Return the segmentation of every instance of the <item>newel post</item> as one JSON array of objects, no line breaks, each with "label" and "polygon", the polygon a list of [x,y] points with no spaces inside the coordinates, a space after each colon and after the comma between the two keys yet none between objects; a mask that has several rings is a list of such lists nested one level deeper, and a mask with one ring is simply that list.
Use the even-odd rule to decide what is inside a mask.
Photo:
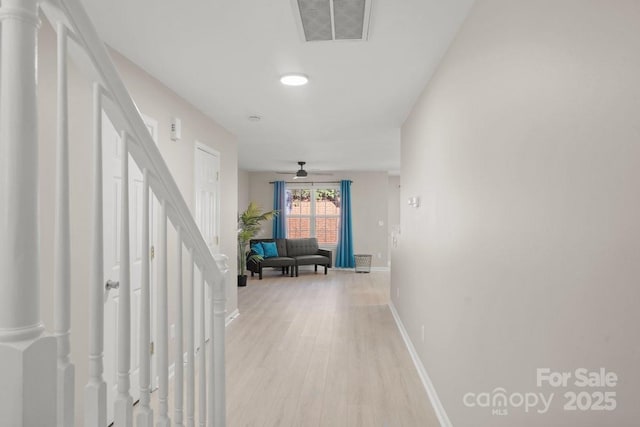
[{"label": "newel post", "polygon": [[0,11],[1,32],[0,71],[0,270],[0,363],[1,388],[0,393],[0,419],[3,425],[22,426],[50,425],[56,421],[56,338],[45,335],[40,315],[38,214],[38,160],[36,51],[39,22],[38,13],[38,0],[2,0]]},{"label": "newel post", "polygon": [[214,427],[222,427],[226,426],[226,388],[225,365],[226,307],[226,277],[229,269],[228,264],[228,257],[221,254],[213,255],[221,275],[221,279],[217,281],[212,287],[212,300],[211,327],[213,338],[213,346],[212,357],[213,365],[210,371],[210,385],[213,389],[209,403],[209,407],[212,412],[210,418]]}]

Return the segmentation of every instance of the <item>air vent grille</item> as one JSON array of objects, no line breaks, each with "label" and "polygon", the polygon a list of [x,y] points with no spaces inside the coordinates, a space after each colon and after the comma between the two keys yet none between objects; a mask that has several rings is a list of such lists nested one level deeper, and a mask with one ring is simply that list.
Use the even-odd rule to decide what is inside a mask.
[{"label": "air vent grille", "polygon": [[306,41],[324,41],[333,40],[330,4],[330,0],[297,0]]},{"label": "air vent grille", "polygon": [[299,14],[301,26],[305,41],[354,40],[366,40],[368,36],[369,21],[371,8],[369,0],[293,0]]},{"label": "air vent grille", "polygon": [[334,7],[333,8],[334,14],[335,40],[348,39],[362,39],[363,35],[365,4],[365,0],[333,0]]}]

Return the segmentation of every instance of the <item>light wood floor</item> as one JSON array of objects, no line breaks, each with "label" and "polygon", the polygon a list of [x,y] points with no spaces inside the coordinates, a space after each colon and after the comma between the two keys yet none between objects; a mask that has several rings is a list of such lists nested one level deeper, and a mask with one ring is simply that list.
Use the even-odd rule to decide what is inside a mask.
[{"label": "light wood floor", "polygon": [[389,274],[381,272],[366,274],[333,270],[326,276],[320,272],[315,275],[312,270],[301,270],[299,278],[282,277],[275,271],[265,272],[265,279],[249,278],[248,287],[239,289],[239,307],[241,315],[227,327],[227,385],[228,427],[258,426],[299,427],[325,426],[436,427],[438,423],[388,307]]}]

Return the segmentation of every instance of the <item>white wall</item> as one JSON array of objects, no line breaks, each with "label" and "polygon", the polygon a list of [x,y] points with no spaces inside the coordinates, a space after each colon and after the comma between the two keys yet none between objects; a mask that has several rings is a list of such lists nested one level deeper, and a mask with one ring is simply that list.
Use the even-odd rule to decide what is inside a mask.
[{"label": "white wall", "polygon": [[[640,276],[640,81],[640,2],[623,0],[595,1],[570,0],[558,1],[479,0],[428,87],[419,99],[402,130],[402,201],[414,194],[423,198],[419,210],[401,204],[402,233],[399,248],[393,252],[393,301],[455,427],[510,426],[631,427],[640,417],[637,395],[640,379],[638,334],[640,290],[637,283]],[[549,413],[543,415],[511,407],[507,416],[492,416],[490,408],[464,407],[464,393],[490,391],[502,386],[509,392],[556,392]],[[616,388],[580,389],[570,381],[567,388],[536,387],[536,368],[571,371],[581,367],[614,371],[620,379]],[[618,408],[613,411],[563,411],[564,392],[616,391]]]},{"label": "white wall", "polygon": [[[355,253],[373,254],[372,267],[388,267],[388,176],[386,172],[335,172],[330,175],[314,177],[306,180],[307,182],[318,181],[338,181],[344,179],[349,179],[353,181],[351,189],[352,193],[352,210],[354,249]],[[273,203],[273,185],[268,183],[275,180],[286,180],[290,177],[267,172],[250,172],[250,200],[257,202],[265,209],[272,209]],[[268,237],[272,236],[272,223],[267,223],[263,229],[262,235]],[[381,220],[382,225],[378,225]]]},{"label": "white wall", "polygon": [[[159,148],[188,206],[194,206],[194,142],[197,140],[214,148],[221,154],[221,251],[230,257],[227,313],[237,309],[237,290],[235,278],[237,187],[237,148],[235,138],[212,120],[119,54],[111,52],[116,66],[137,105],[142,112],[158,121]],[[88,328],[88,288],[91,235],[91,191],[92,127],[91,110],[92,100],[91,83],[72,66],[70,70],[69,94],[71,119],[70,136],[70,179],[72,283],[72,359],[76,366],[76,400],[77,425],[81,425],[82,403],[87,376]],[[45,19],[40,33],[38,62],[40,139],[40,191],[42,305],[45,324],[50,330],[53,316],[51,278],[53,274],[53,218],[55,170],[56,58],[55,35]],[[169,124],[172,117],[182,118],[183,138],[179,143],[169,139]],[[174,259],[175,248],[173,228],[169,225],[169,260]],[[174,263],[169,262],[169,278],[173,277]],[[188,270],[185,263],[183,270],[186,276]],[[170,323],[174,316],[170,312]]]},{"label": "white wall", "polygon": [[400,229],[400,206],[401,200],[400,196],[401,182],[400,176],[389,176],[388,181],[388,258],[391,262],[391,250],[393,246],[393,242],[394,236],[396,236]]}]

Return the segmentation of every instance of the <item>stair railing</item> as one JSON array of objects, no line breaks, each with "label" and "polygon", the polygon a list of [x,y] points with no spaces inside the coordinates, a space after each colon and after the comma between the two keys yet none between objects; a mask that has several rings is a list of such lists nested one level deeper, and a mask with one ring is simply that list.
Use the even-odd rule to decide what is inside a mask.
[{"label": "stair railing", "polygon": [[[143,173],[142,246],[149,248],[149,195],[154,194],[160,205],[158,230],[157,331],[156,347],[159,383],[159,411],[155,415],[150,406],[151,381],[150,354],[140,350],[140,401],[136,426],[151,427],[156,417],[157,426],[169,426],[168,308],[169,286],[167,263],[176,262],[176,277],[173,281],[177,309],[174,425],[195,426],[195,346],[199,346],[198,363],[200,409],[198,425],[221,427],[225,425],[225,386],[224,347],[226,299],[224,277],[228,269],[225,255],[212,256],[187,205],[129,93],[118,74],[104,45],[79,0],[0,0],[0,228],[0,332],[0,375],[4,389],[20,390],[7,399],[0,399],[0,417],[6,425],[24,426],[51,425],[54,418],[58,427],[74,426],[75,413],[74,366],[71,360],[70,282],[69,139],[67,56],[93,80],[93,131],[92,258],[89,307],[89,380],[84,391],[84,424],[88,427],[107,426],[106,384],[103,375],[105,286],[119,286],[118,323],[118,393],[113,407],[116,426],[133,426],[132,400],[130,379],[132,326],[129,251],[129,206],[128,185],[122,185],[120,233],[120,277],[118,283],[104,283],[102,119],[103,111],[121,135],[122,146],[121,165],[122,182],[126,184],[129,170],[128,152]],[[38,150],[36,54],[41,9],[57,33],[58,74],[56,186],[54,280],[54,336],[45,335],[40,314],[40,293],[37,203]],[[151,328],[150,271],[149,257],[142,256],[141,276],[140,338],[140,349],[149,348]],[[194,290],[197,285],[202,296],[207,283],[213,294],[208,308],[203,297],[200,301],[200,317],[194,320]],[[177,236],[177,258],[170,261],[167,256],[167,222],[175,228]],[[189,260],[192,280],[187,284],[183,309],[182,256],[183,247]],[[210,310],[211,352],[207,361],[205,347],[205,309]],[[183,371],[183,336],[187,343],[185,368]],[[201,271],[199,283],[194,283],[194,269]],[[200,330],[200,337],[193,336],[196,321]]]}]

